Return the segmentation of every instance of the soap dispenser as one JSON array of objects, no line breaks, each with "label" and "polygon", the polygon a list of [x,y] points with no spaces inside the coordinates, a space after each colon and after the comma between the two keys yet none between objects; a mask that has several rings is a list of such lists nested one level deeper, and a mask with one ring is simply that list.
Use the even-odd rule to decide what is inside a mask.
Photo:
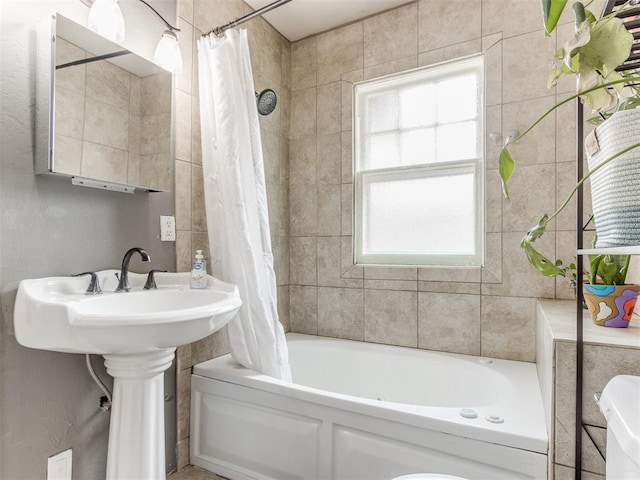
[{"label": "soap dispenser", "polygon": [[206,263],[202,254],[202,250],[197,250],[196,253],[195,258],[191,272],[190,283],[190,287],[193,289],[199,289],[206,288],[207,284]]}]

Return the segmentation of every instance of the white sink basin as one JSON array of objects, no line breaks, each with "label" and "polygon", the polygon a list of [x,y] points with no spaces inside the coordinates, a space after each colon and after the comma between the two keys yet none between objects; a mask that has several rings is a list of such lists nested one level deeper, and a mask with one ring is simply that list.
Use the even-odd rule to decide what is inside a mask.
[{"label": "white sink basin", "polygon": [[143,290],[146,274],[128,273],[132,291],[125,293],[114,293],[117,283],[115,275],[120,270],[106,270],[97,273],[104,293],[99,295],[84,295],[90,277],[54,277],[24,280],[20,284],[15,302],[14,321],[17,341],[23,346],[60,352],[101,354],[142,353],[179,346],[201,339],[223,327],[233,316],[242,304],[236,287],[209,276],[207,289],[189,289],[189,273],[155,273],[157,290]]}]

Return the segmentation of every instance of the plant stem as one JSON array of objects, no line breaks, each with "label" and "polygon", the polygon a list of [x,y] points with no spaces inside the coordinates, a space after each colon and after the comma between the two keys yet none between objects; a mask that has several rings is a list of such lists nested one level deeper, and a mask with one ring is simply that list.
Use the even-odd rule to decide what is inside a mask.
[{"label": "plant stem", "polygon": [[589,171],[589,173],[579,180],[570,193],[562,205],[550,216],[548,220],[550,221],[556,217],[567,205],[580,187],[584,184],[584,182],[588,179],[595,173],[607,164],[622,155],[636,148],[640,147],[640,141],[627,147],[608,158]]},{"label": "plant stem", "polygon": [[640,76],[635,76],[604,83],[570,96],[556,104],[541,115],[538,119],[519,135],[505,144],[505,148],[508,144],[514,143],[523,137],[545,118],[551,113],[561,106],[581,96],[603,88],[607,88],[616,84],[640,82]]}]

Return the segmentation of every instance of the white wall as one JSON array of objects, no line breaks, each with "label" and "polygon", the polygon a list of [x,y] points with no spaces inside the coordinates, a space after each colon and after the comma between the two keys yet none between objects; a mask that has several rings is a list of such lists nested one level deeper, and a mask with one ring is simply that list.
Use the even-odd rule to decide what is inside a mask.
[{"label": "white wall", "polygon": [[[118,267],[125,251],[132,246],[141,246],[148,250],[153,260],[153,268],[175,269],[175,244],[159,241],[159,215],[174,214],[173,193],[130,195],[72,186],[68,180],[33,175],[35,79],[35,25],[57,11],[85,25],[88,8],[78,0],[3,0],[0,4],[0,282],[2,306],[0,328],[0,479],[46,479],[46,458],[70,447],[74,450],[74,479],[104,479],[109,415],[98,410],[100,391],[92,382],[84,366],[84,356],[40,351],[20,347],[15,341],[12,328],[12,309],[16,286],[21,279]],[[125,46],[150,59],[165,25],[136,0],[120,0],[128,28]],[[157,0],[153,3],[171,21],[175,19],[175,0]],[[132,262],[132,271],[146,271],[146,266]],[[168,448],[175,446],[175,432]],[[94,364],[101,365],[101,358],[95,357]]]}]

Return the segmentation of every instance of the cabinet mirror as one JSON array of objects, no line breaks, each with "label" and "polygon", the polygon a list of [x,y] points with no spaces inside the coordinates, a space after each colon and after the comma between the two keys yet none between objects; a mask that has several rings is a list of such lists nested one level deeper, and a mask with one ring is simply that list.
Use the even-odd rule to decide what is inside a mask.
[{"label": "cabinet mirror", "polygon": [[36,95],[36,173],[61,175],[72,178],[74,184],[131,192],[138,191],[169,191],[171,181],[172,123],[172,75],[149,61],[114,43],[57,13],[51,20],[38,26],[38,64]]}]

